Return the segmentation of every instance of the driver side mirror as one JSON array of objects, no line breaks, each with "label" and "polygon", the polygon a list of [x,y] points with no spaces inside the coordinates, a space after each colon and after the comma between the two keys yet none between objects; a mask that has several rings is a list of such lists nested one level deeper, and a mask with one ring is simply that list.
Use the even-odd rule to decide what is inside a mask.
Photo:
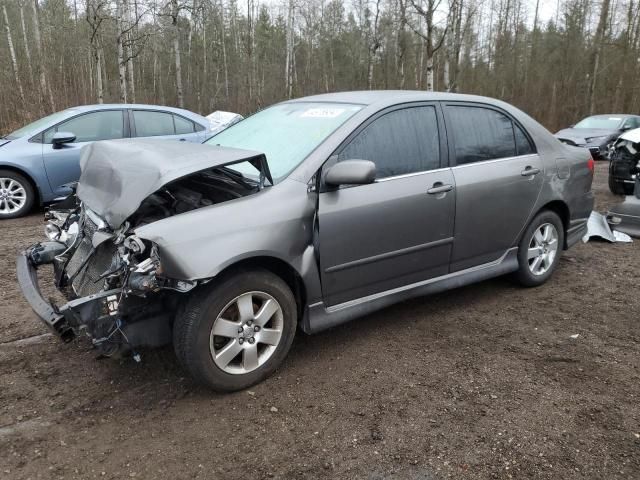
[{"label": "driver side mirror", "polygon": [[374,183],[376,175],[376,167],[373,162],[366,160],[346,160],[337,163],[328,169],[325,179],[325,184],[336,187],[343,185],[360,185]]},{"label": "driver side mirror", "polygon": [[60,149],[65,144],[74,142],[76,139],[76,134],[69,132],[56,132],[52,138],[52,145],[54,149]]}]

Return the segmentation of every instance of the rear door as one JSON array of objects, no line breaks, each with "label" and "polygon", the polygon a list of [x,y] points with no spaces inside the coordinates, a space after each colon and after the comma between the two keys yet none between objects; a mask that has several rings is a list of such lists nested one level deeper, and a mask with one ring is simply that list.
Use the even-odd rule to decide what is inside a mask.
[{"label": "rear door", "polygon": [[447,103],[444,108],[454,165],[452,169],[457,189],[454,240],[451,262],[451,272],[456,271],[497,260],[515,243],[519,234],[528,221],[542,187],[544,175],[544,165],[535,150],[535,146],[522,126],[504,111],[485,104]]},{"label": "rear door", "polygon": [[336,190],[322,191],[319,196],[318,218],[320,262],[324,304],[333,305],[399,287],[447,273],[452,243],[455,202],[455,193],[453,176],[446,160],[446,143],[439,104],[413,104],[384,111],[375,116],[357,130],[325,165],[324,172],[332,163],[350,159],[363,159],[373,161],[377,168],[377,178],[374,184],[355,186],[344,186]]},{"label": "rear door", "polygon": [[141,138],[150,138],[167,139],[199,143],[204,140],[202,133],[194,122],[187,118],[171,112],[155,110],[133,109],[131,113],[132,137]]},{"label": "rear door", "polygon": [[[81,148],[89,143],[100,140],[119,139],[129,136],[122,109],[113,109],[84,113],[67,120],[45,131],[40,138],[43,144],[43,160],[49,182],[55,195],[66,195],[70,190],[62,185],[77,181],[80,175],[79,161]],[[59,148],[54,148],[51,141],[55,132],[71,132],[77,137],[73,143],[64,144]]]}]

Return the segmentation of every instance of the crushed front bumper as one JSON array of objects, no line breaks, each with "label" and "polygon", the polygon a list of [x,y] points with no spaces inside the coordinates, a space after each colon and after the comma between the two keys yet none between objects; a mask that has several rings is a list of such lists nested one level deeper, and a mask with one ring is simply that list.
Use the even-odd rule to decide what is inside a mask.
[{"label": "crushed front bumper", "polygon": [[77,334],[78,328],[95,318],[104,315],[107,310],[107,298],[114,295],[120,295],[121,289],[103,291],[97,294],[73,300],[60,307],[56,306],[53,302],[44,299],[39,287],[37,271],[37,266],[33,259],[32,252],[33,248],[19,254],[16,261],[17,276],[20,287],[25,298],[38,317],[57,335],[65,342],[71,341]]}]

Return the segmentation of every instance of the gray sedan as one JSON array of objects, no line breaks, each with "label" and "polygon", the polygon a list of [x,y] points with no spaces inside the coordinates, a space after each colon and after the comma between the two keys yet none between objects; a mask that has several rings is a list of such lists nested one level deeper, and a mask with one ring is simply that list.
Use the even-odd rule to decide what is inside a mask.
[{"label": "gray sedan", "polygon": [[163,138],[200,143],[213,134],[211,123],[205,118],[192,112],[178,108],[128,104],[103,104],[74,107],[50,115],[29,124],[0,139],[0,220],[25,215],[34,204],[51,202],[70,193],[68,183],[77,181],[80,175],[79,161],[81,148],[92,141],[127,138]]},{"label": "gray sedan", "polygon": [[[172,343],[181,363],[198,381],[224,392],[245,388],[269,376],[285,358],[298,328],[307,333],[318,332],[403,300],[510,273],[524,286],[538,286],[547,281],[557,267],[560,254],[583,237],[593,204],[592,186],[594,163],[587,150],[562,144],[532,118],[506,103],[484,97],[405,91],[370,91],[320,95],[276,104],[214,136],[206,145],[116,141],[98,142],[84,149],[77,204],[57,210],[46,230],[50,240],[29,248],[17,258],[17,271],[23,293],[40,318],[66,341],[86,332],[103,356],[131,352],[139,359],[138,349]],[[36,268],[53,262],[56,286],[70,298],[66,305],[53,306],[39,294]]]}]

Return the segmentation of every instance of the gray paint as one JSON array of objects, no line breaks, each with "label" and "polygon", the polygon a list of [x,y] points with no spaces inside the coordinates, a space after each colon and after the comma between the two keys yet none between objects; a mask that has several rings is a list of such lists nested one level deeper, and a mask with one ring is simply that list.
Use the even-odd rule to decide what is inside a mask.
[{"label": "gray paint", "polygon": [[[588,151],[564,145],[528,115],[503,102],[476,96],[432,93],[383,91],[379,92],[350,92],[315,96],[293,101],[358,103],[366,106],[331,135],[282,182],[253,195],[165,219],[137,229],[136,234],[157,244],[163,265],[168,275],[190,280],[211,278],[241,260],[265,257],[280,259],[297,272],[305,287],[307,308],[302,323],[307,332],[317,331],[409,297],[453,287],[515,270],[517,266],[514,251],[523,230],[538,211],[551,203],[569,212],[567,246],[573,244],[584,229],[593,204],[591,188],[592,174],[587,168]],[[369,184],[324,191],[314,179],[325,162],[354,130],[371,116],[389,107],[406,103],[438,101],[476,103],[497,107],[515,118],[533,138],[536,154],[457,167],[453,164],[437,170],[401,176]],[[540,170],[533,175],[522,175],[528,167]]]},{"label": "gray paint", "polygon": [[144,140],[112,140],[93,143],[83,148],[80,164],[82,172],[77,190],[78,197],[88,208],[97,213],[114,229],[118,228],[124,221],[138,209],[143,200],[163,186],[184,176],[210,168],[244,161],[259,162],[264,159],[264,155],[253,151],[198,144],[183,144],[179,142]]}]

